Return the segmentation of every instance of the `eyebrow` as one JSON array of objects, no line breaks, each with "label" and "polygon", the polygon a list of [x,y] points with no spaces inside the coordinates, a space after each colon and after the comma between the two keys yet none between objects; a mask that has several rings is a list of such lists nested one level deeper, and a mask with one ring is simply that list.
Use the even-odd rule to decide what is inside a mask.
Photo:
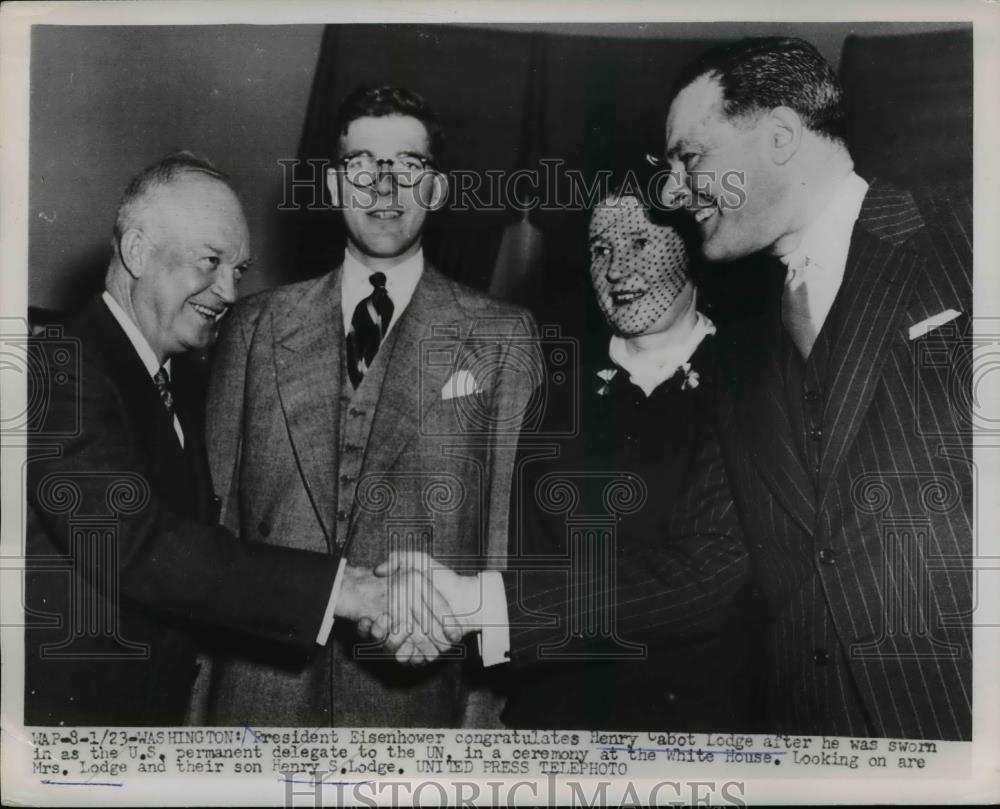
[{"label": "eyebrow", "polygon": [[704,150],[704,144],[697,141],[681,140],[671,149],[667,150],[666,155],[669,158],[674,156],[678,156],[684,153],[693,151]]},{"label": "eyebrow", "polygon": [[[224,251],[217,247],[207,242],[204,245],[204,249],[213,253],[217,256],[222,256]],[[255,259],[252,255],[244,261],[236,265],[238,267],[246,268],[252,265]]]},{"label": "eyebrow", "polygon": [[[415,157],[430,161],[432,160],[431,156],[420,151],[402,150],[395,154],[394,158],[405,157]],[[354,157],[365,155],[371,157],[375,157],[374,153],[366,149],[362,149],[346,153],[342,159],[350,159]]]}]

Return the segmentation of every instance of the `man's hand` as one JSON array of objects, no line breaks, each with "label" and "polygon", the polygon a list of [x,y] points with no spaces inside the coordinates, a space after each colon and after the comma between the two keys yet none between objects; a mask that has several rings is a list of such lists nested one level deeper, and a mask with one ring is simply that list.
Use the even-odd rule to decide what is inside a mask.
[{"label": "man's hand", "polygon": [[[464,635],[479,629],[480,586],[478,576],[462,576],[424,553],[415,551],[397,552],[393,551],[387,560],[374,569],[375,576],[382,578],[398,578],[405,582],[408,575],[421,577],[442,599],[435,604],[447,603],[447,612],[436,612],[434,626],[440,626],[451,645],[460,641]],[[414,662],[430,662],[447,648],[435,643],[436,652],[428,653],[427,644],[421,644],[420,634],[404,631],[400,623],[397,606],[396,612],[390,610],[374,619],[362,618],[358,623],[359,634],[372,637],[396,653],[398,659]]]},{"label": "man's hand", "polygon": [[394,653],[399,662],[417,664],[433,660],[461,639],[461,634],[456,627],[444,628],[441,617],[453,613],[450,604],[423,573],[411,567],[397,567],[394,571],[375,576],[371,570],[349,565],[345,569],[341,593],[335,608],[335,616],[357,622],[359,635],[373,637]]}]

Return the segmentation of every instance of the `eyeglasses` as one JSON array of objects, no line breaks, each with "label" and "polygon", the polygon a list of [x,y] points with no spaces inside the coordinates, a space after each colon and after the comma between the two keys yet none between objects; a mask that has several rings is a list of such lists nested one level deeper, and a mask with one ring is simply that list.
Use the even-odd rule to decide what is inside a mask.
[{"label": "eyeglasses", "polygon": [[417,184],[428,171],[432,170],[434,165],[432,159],[416,155],[402,155],[395,158],[378,159],[368,153],[359,153],[340,159],[337,163],[343,168],[347,180],[357,187],[366,188],[374,186],[383,172],[388,173],[397,184],[409,187]]}]

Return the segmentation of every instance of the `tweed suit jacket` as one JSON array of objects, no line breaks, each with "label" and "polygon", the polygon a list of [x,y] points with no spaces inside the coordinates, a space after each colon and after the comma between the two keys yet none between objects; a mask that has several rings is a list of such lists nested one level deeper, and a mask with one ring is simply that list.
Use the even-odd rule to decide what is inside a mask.
[{"label": "tweed suit jacket", "polygon": [[[339,269],[323,277],[264,293],[241,302],[220,337],[209,401],[208,439],[213,477],[223,495],[223,521],[245,540],[320,551],[371,568],[401,541],[465,570],[504,565],[510,477],[522,415],[539,376],[534,324],[527,312],[492,300],[452,282],[427,265],[408,306],[380,348],[372,366],[348,406],[340,400],[346,374]],[[452,726],[461,723],[467,694],[463,673],[466,648],[428,668],[407,669],[371,646],[357,642],[353,624],[337,620],[331,640],[306,659],[271,655],[265,648],[235,649],[228,659],[215,660],[209,699],[209,721],[219,724],[417,726]],[[456,373],[476,386],[450,398],[443,391]],[[370,377],[382,387],[366,389]]]},{"label": "tweed suit jacket", "polygon": [[[821,389],[801,392],[817,409],[821,419],[809,438],[819,441],[817,468],[808,468],[790,417],[782,368],[781,278],[776,276],[769,307],[759,318],[722,330],[717,416],[730,480],[768,608],[768,730],[802,733],[953,739],[971,739],[972,649],[970,625],[973,487],[969,382],[972,299],[971,203],[961,192],[904,192],[874,183],[870,187],[852,236],[843,284],[817,343],[829,342],[829,361]],[[911,335],[910,328],[948,309],[961,315],[928,333]]]}]

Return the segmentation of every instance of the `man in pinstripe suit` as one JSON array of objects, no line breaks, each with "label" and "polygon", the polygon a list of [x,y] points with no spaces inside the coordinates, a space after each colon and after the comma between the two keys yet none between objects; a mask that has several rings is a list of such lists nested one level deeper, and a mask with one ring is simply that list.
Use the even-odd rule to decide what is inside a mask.
[{"label": "man in pinstripe suit", "polygon": [[968,392],[959,369],[968,366],[972,304],[971,205],[958,194],[907,192],[859,178],[844,140],[841,89],[833,71],[813,46],[798,39],[747,40],[711,53],[681,76],[665,126],[670,176],[662,194],[664,204],[685,206],[699,223],[705,257],[713,261],[765,260],[770,287],[765,312],[722,333],[717,415],[729,476],[768,607],[768,731],[959,740],[971,739],[972,463]]}]

